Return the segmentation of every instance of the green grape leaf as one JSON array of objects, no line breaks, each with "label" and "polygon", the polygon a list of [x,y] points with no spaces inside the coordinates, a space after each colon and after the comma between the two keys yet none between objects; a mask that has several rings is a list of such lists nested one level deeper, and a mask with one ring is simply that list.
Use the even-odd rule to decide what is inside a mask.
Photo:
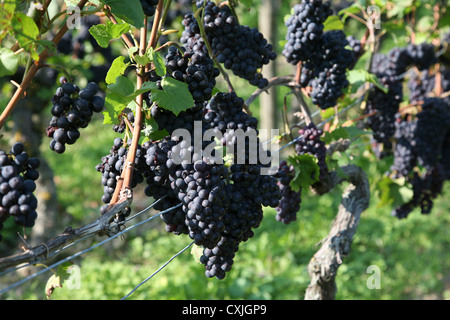
[{"label": "green grape leaf", "polygon": [[181,112],[193,107],[194,101],[191,94],[188,89],[188,85],[173,78],[169,77],[165,77],[161,82],[162,90],[158,90],[157,88],[152,89],[151,92],[152,101],[157,102],[159,107],[170,111],[177,115]]},{"label": "green grape leaf", "polygon": [[125,107],[131,106],[133,101],[137,96],[141,94],[149,91],[156,88],[156,84],[151,82],[146,82],[140,87],[142,89],[136,90],[132,81],[127,78],[123,76],[118,76],[115,82],[108,85],[109,91],[105,98],[105,106],[106,110],[103,112],[104,118],[103,124],[112,124]]},{"label": "green grape leaf", "polygon": [[14,55],[14,52],[7,48],[0,48],[0,77],[2,77],[6,75],[14,75],[17,70],[19,62],[19,55]]},{"label": "green grape leaf", "polygon": [[155,72],[156,70],[157,75],[163,77],[166,73],[166,68],[164,60],[160,53],[153,50],[153,48],[151,48],[147,51],[147,55],[152,62],[153,62],[156,69]]},{"label": "green grape leaf", "polygon": [[11,23],[11,22],[13,18],[16,6],[16,5],[15,1],[0,1],[0,13],[1,11],[0,18],[0,42],[8,33],[12,28]]},{"label": "green grape leaf", "polygon": [[325,132],[325,137],[324,135],[323,141],[327,144],[331,143],[333,141],[337,141],[340,139],[352,139],[367,133],[366,131],[360,129],[355,126],[350,126],[346,127],[340,127],[336,129],[331,132]]},{"label": "green grape leaf", "polygon": [[201,263],[200,260],[200,259],[203,254],[203,249],[202,247],[195,244],[193,244],[191,250],[191,254],[196,262]]},{"label": "green grape leaf", "polygon": [[56,271],[48,280],[45,289],[45,291],[47,299],[50,299],[50,297],[56,288],[62,288],[63,284],[63,282],[69,278],[71,273],[67,271],[72,266],[72,262],[66,262],[58,266]]},{"label": "green grape leaf", "polygon": [[123,74],[126,69],[129,65],[129,63],[124,63],[125,57],[123,56],[118,56],[112,63],[110,68],[107,73],[105,80],[107,84],[111,84],[115,82],[117,77]]},{"label": "green grape leaf", "polygon": [[34,43],[39,35],[39,30],[36,24],[32,18],[20,12],[16,12],[13,18],[12,22],[12,26],[14,30],[14,35],[20,46],[30,53],[32,58],[37,61],[40,57],[35,49]]},{"label": "green grape leaf", "polygon": [[389,92],[388,91],[388,88],[381,84],[379,80],[376,76],[376,75],[370,73],[365,70],[361,69],[356,69],[358,70],[348,70],[347,73],[347,79],[352,86],[354,86],[358,87],[364,83],[369,82],[373,84],[385,93]]},{"label": "green grape leaf", "polygon": [[330,16],[329,16],[324,23],[324,28],[323,30],[324,32],[332,30],[343,30],[344,28],[344,24],[338,16],[334,15]]},{"label": "green grape leaf", "polygon": [[413,195],[413,191],[407,187],[405,182],[405,178],[396,179],[392,179],[388,177],[383,177],[376,185],[376,189],[379,196],[380,201],[377,205],[378,208],[382,207],[387,206],[395,207],[410,201]]},{"label": "green grape leaf", "polygon": [[125,1],[121,0],[106,0],[105,3],[106,5],[110,6],[112,13],[116,16],[139,29],[144,26],[143,23],[145,16],[141,5],[139,0],[129,0]]},{"label": "green grape leaf", "polygon": [[95,38],[100,47],[107,48],[109,45],[109,41],[119,38],[123,34],[129,31],[131,27],[128,23],[117,24],[107,21],[105,25],[100,24],[92,26],[89,30],[90,34]]},{"label": "green grape leaf", "polygon": [[124,97],[130,95],[134,92],[135,87],[133,82],[129,79],[123,76],[118,76],[115,80],[115,82],[108,85],[108,89],[112,91],[111,92]]},{"label": "green grape leaf", "polygon": [[301,155],[291,156],[287,159],[289,163],[294,166],[295,170],[295,175],[293,179],[290,184],[292,190],[297,192],[301,190],[301,188],[307,188],[319,180],[319,167],[316,158],[308,154]]}]

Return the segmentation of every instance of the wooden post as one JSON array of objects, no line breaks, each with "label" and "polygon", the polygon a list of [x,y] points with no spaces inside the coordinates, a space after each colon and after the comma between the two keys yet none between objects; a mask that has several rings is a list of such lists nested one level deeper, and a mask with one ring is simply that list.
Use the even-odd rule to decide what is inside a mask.
[{"label": "wooden post", "polygon": [[[279,1],[271,0],[262,0],[259,9],[259,30],[271,44],[275,47],[277,43],[276,31],[277,27],[276,21]],[[260,123],[262,129],[273,129],[278,128],[279,113],[277,109],[277,100],[276,87],[272,87],[267,90],[268,93],[262,93],[260,96]],[[273,61],[263,67],[262,73],[266,79],[270,79],[276,76],[277,72],[277,66],[276,61]]]}]

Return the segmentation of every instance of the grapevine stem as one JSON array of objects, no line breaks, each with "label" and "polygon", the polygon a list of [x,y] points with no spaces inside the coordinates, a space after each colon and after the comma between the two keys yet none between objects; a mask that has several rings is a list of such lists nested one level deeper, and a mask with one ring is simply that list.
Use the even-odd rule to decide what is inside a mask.
[{"label": "grapevine stem", "polygon": [[148,50],[150,47],[155,48],[157,42],[157,38],[159,29],[159,23],[161,19],[163,7],[163,0],[159,0],[154,17],[154,19],[151,33],[147,48]]},{"label": "grapevine stem", "polygon": [[[115,18],[112,14],[109,7],[106,7],[105,11],[104,9],[105,14],[110,20],[113,24],[118,24],[117,20]],[[122,39],[125,43],[128,48],[129,49],[133,47],[134,47],[134,45],[126,35],[127,34],[122,34],[121,37]]]}]

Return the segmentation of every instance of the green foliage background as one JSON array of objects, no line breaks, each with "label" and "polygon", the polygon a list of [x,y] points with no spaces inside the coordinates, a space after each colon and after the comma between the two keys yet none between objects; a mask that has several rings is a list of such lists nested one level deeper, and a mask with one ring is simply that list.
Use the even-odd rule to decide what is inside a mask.
[{"label": "green foliage background", "polygon": [[[369,154],[369,141],[363,137],[351,150],[353,157],[339,153],[333,158],[341,165],[351,162],[363,167],[371,181],[372,195],[370,208],[363,213],[350,253],[339,270],[337,278],[337,299],[450,299],[450,205],[448,201],[450,186],[446,183],[443,195],[436,200],[432,213],[426,216],[415,210],[407,219],[399,220],[389,215],[393,207],[380,201],[383,195],[378,183],[393,161],[390,157],[380,161]],[[129,299],[302,299],[310,280],[307,271],[307,264],[328,232],[340,204],[342,188],[338,188],[329,194],[319,197],[305,191],[297,221],[286,226],[276,221],[274,209],[266,209],[262,225],[255,232],[255,237],[241,245],[232,270],[223,281],[204,277],[204,269],[188,250],[179,256],[153,278],[138,289]],[[166,233],[162,221],[158,218],[93,251],[87,253],[72,262],[80,267],[81,284],[80,289],[56,288],[50,299],[120,299],[174,255],[191,242],[187,236],[176,236]],[[72,227],[78,227],[94,220],[98,215],[102,190],[100,174],[94,170],[102,156],[108,153],[114,137],[118,136],[110,127],[102,125],[102,117],[98,116],[82,133],[82,138],[61,156],[49,150],[46,142],[40,149],[54,171],[62,211],[61,215],[70,216]],[[21,285],[19,289],[10,291],[1,299],[45,299],[45,285],[51,271],[38,278]],[[96,64],[101,57],[88,54],[82,62],[66,57],[56,57],[50,62],[65,65],[82,85],[90,65]],[[407,34],[406,28],[393,24],[388,26],[392,34],[384,43],[382,50],[404,45]],[[370,275],[366,269],[373,264],[381,269],[381,289],[369,289],[366,283]],[[134,211],[140,211],[151,202],[143,196],[143,190],[135,189]],[[243,10],[242,23],[257,26],[257,10]],[[241,80],[232,78],[240,96],[247,97],[254,90]],[[296,1],[283,1],[279,22],[280,39],[284,38],[282,17],[289,13],[290,7]],[[346,27],[346,33],[359,37],[362,27],[352,20]],[[1,105],[5,105],[10,93],[4,84],[0,98]],[[416,1],[425,18],[429,13],[425,2]],[[89,240],[73,248],[66,256],[87,247]],[[8,282],[22,279],[23,273],[9,276]],[[51,88],[42,88],[42,96],[55,90],[58,84]],[[280,74],[292,72],[289,66],[281,65]],[[258,99],[251,107],[258,116]],[[422,18],[421,25],[430,24],[429,19]],[[280,88],[280,107],[285,89]],[[402,1],[403,9],[413,1]],[[43,267],[34,267],[33,273]]]}]

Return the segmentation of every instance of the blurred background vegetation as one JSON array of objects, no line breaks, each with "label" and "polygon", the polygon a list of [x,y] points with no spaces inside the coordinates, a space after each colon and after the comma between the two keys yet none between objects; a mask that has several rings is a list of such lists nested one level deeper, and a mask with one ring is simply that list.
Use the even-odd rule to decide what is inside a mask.
[{"label": "blurred background vegetation", "polygon": [[[352,156],[338,153],[333,157],[339,164],[354,163],[364,168],[371,182],[372,196],[370,208],[363,213],[349,256],[345,258],[337,277],[337,299],[450,299],[450,204],[447,200],[450,193],[450,185],[446,184],[442,196],[437,199],[431,215],[421,215],[417,209],[406,219],[400,220],[391,216],[392,206],[380,200],[382,195],[377,185],[392,163],[392,158],[377,159],[370,151],[370,142],[367,136],[359,140],[350,149]],[[255,237],[242,244],[234,262],[233,269],[224,280],[209,279],[204,276],[204,268],[188,250],[175,259],[157,275],[131,295],[129,299],[302,299],[309,281],[307,265],[322,239],[327,235],[340,203],[342,188],[338,188],[332,192],[319,197],[307,191],[303,193],[301,208],[296,222],[286,225],[276,221],[274,209],[266,209],[263,222],[255,232]],[[41,135],[35,149],[52,170],[52,178],[56,187],[57,212],[51,227],[45,230],[45,239],[53,237],[70,225],[75,228],[91,222],[99,216],[100,199],[103,192],[100,174],[94,168],[109,151],[114,138],[119,136],[110,126],[102,125],[102,115],[96,115],[90,125],[81,131],[81,138],[63,154],[56,154],[49,149],[45,129],[50,119],[50,98],[58,86],[57,78],[64,73],[49,70],[34,83],[28,97],[36,110],[32,119]],[[175,236],[164,231],[164,223],[158,218],[72,261],[76,265],[80,267],[81,283],[80,289],[56,288],[50,299],[120,299],[192,241],[186,236]],[[62,65],[78,85],[82,86],[108,68],[110,62],[88,45],[83,58],[59,54],[48,60],[49,65]],[[7,292],[1,299],[45,299],[45,284],[52,273],[48,272]],[[402,46],[408,41],[409,31],[401,17],[395,22],[389,21],[389,34],[380,51],[386,51],[395,46]],[[16,234],[22,230],[7,222],[2,232],[4,238],[0,245],[0,257],[18,252],[23,244]],[[297,1],[278,1],[276,52],[281,53],[285,31],[284,18]],[[241,23],[257,27],[259,0],[255,0],[252,9],[239,8]],[[366,284],[370,274],[366,270],[373,264],[381,269],[381,289],[369,289]],[[43,268],[36,267],[0,277],[1,288]],[[134,193],[133,213],[148,207],[151,202],[138,187]],[[0,105],[5,106],[13,91],[8,79],[0,79]],[[345,26],[346,33],[360,39],[365,30],[359,22],[350,19]],[[234,76],[232,80],[240,96],[246,99],[255,89]],[[6,133],[2,140],[2,146],[19,137],[12,124],[5,127]],[[291,74],[295,71],[286,64],[280,54],[277,64],[278,75]],[[96,241],[87,240],[60,255],[58,259],[86,248]],[[280,114],[287,88],[276,88],[278,111]],[[428,17],[425,1],[410,1],[423,10],[423,16]],[[123,54],[120,42],[115,42],[112,47],[114,56]],[[250,106],[255,116],[259,116],[260,98]],[[331,1],[337,11],[352,1]],[[181,30],[181,16],[174,19],[172,27]],[[298,112],[298,106],[291,104],[290,113]],[[218,87],[222,89],[226,86],[219,81]],[[421,33],[417,33],[419,39],[426,39]],[[156,212],[150,211],[141,220]]]}]

